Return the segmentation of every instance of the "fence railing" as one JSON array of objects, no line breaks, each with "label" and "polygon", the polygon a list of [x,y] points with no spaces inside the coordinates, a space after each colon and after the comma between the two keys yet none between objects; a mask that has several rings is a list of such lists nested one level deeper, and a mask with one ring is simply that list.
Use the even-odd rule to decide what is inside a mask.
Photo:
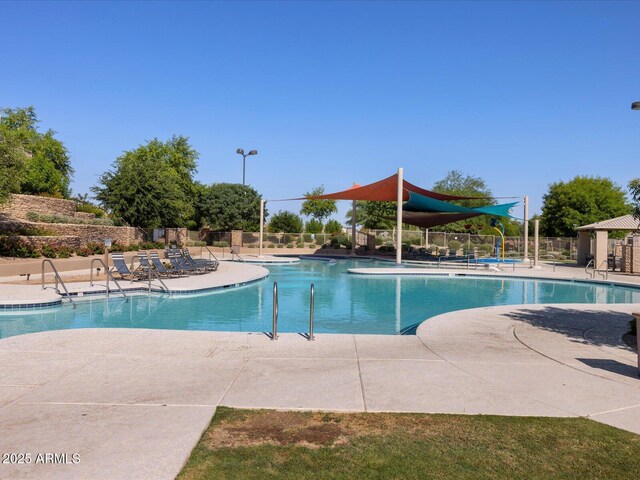
[{"label": "fence railing", "polygon": [[[477,252],[481,256],[490,256],[495,254],[495,248],[499,237],[495,235],[482,235],[467,233],[434,232],[421,230],[404,230],[402,234],[403,244],[436,253],[448,249],[465,254]],[[263,248],[318,248],[339,241],[343,248],[352,243],[351,230],[339,234],[317,233],[263,233]],[[552,255],[556,260],[575,260],[577,256],[577,239],[573,237],[539,237],[539,255]],[[395,230],[371,230],[356,233],[356,247],[368,245],[368,236],[372,236],[376,247],[387,246],[395,247]],[[506,236],[505,241],[505,257],[523,257],[525,243],[523,236]],[[209,246],[231,247],[232,232],[208,232],[203,239]],[[242,232],[240,246],[244,248],[258,248],[260,237],[259,232]],[[528,238],[528,256],[533,257],[534,243],[533,235]],[[617,241],[612,239],[610,249],[613,249]],[[195,240],[195,235],[190,233],[190,238]]]}]

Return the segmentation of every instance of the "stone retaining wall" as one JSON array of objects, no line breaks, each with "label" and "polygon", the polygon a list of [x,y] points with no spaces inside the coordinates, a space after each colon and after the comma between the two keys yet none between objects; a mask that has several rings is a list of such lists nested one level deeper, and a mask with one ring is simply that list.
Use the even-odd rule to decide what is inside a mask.
[{"label": "stone retaining wall", "polygon": [[[137,229],[133,227],[123,227],[77,224],[61,224],[28,222],[24,222],[24,224],[42,229],[59,236],[68,236],[79,237],[80,241],[79,246],[84,246],[89,243],[103,243],[105,238],[111,238],[113,242],[116,242],[122,245],[128,245],[141,242],[145,240],[143,234]],[[56,238],[54,237],[41,237],[44,238]]]},{"label": "stone retaining wall", "polygon": [[27,219],[27,212],[35,212],[43,214],[58,215],[64,215],[73,217],[76,213],[76,202],[72,200],[54,198],[19,194],[12,194],[9,202],[0,207],[0,212],[4,213],[6,216],[18,219]]},{"label": "stone retaining wall", "polygon": [[19,236],[19,238],[37,248],[40,248],[45,245],[51,245],[66,246],[74,250],[81,247],[81,238],[77,236],[70,236],[66,235],[64,236]]}]

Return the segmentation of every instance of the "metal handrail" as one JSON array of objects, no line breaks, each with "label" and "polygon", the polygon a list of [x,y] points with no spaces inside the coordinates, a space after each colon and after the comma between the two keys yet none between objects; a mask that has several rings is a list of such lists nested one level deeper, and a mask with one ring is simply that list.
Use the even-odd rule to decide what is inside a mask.
[{"label": "metal handrail", "polygon": [[153,268],[148,268],[148,292],[151,292],[151,284],[152,278],[159,281],[162,286],[163,290],[164,288],[165,293],[170,293],[168,288],[164,282]]},{"label": "metal handrail", "polygon": [[[592,280],[595,276],[595,263],[594,259],[591,259],[587,264],[585,267],[585,272]],[[593,269],[593,274],[588,271],[590,265]]]},{"label": "metal handrail", "polygon": [[60,294],[58,284],[60,283],[64,289],[68,299],[75,309],[75,304],[72,299],[70,294],[65,284],[55,266],[50,259],[46,259],[42,261],[41,268],[41,285],[43,290],[46,290],[45,283],[45,265],[46,263],[50,264],[55,276],[55,287],[56,293]]},{"label": "metal handrail", "polygon": [[241,258],[239,254],[235,251],[235,247],[230,247],[230,251],[232,256],[232,262],[234,258],[234,256],[238,258],[240,260],[238,261],[244,262],[244,259]]},{"label": "metal handrail", "polygon": [[203,250],[203,248],[207,250],[209,254],[209,258],[210,260],[213,255],[213,259],[217,261],[219,261],[218,260],[214,253],[205,245],[206,246],[201,246],[200,257],[201,258],[202,258]]},{"label": "metal handrail", "polygon": [[[606,259],[598,266],[597,273],[602,276],[603,279],[608,279],[608,259]],[[602,274],[601,269],[601,268],[603,264],[605,264],[607,265],[605,269],[605,274]]]},{"label": "metal handrail", "polygon": [[277,340],[278,337],[277,332],[278,308],[278,295],[277,282],[274,282],[273,289],[273,316],[272,331],[271,340]]},{"label": "metal handrail", "polygon": [[555,272],[556,262],[556,258],[554,255],[550,254],[546,254],[542,255],[539,255],[539,258],[547,257],[551,257],[553,260],[553,272]]},{"label": "metal handrail", "polygon": [[315,298],[314,291],[314,284],[311,284],[310,289],[310,311],[309,332],[308,341],[312,341],[315,340],[313,330],[314,332],[314,296]]},{"label": "metal handrail", "polygon": [[120,285],[118,281],[114,278],[112,274],[102,259],[98,258],[91,259],[90,268],[90,285],[93,286],[93,266],[96,261],[103,265],[107,278],[106,282],[106,286],[107,298],[110,292],[109,283],[109,279],[113,280],[117,287],[120,293],[122,294],[126,301],[128,301],[128,298],[123,289]]}]

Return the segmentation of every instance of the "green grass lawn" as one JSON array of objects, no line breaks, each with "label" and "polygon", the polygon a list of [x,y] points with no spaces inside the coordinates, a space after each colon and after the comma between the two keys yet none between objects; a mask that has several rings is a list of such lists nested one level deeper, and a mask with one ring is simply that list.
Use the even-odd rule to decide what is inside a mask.
[{"label": "green grass lawn", "polygon": [[352,414],[240,410],[220,407],[178,478],[182,480],[211,479],[462,479],[494,478],[499,479],[635,479],[640,478],[640,436],[582,418],[557,418],[412,414]]}]

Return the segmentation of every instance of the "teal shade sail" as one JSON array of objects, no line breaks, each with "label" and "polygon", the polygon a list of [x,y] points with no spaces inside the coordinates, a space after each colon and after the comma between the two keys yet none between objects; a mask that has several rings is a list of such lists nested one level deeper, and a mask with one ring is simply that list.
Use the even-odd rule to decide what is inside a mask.
[{"label": "teal shade sail", "polygon": [[474,208],[466,207],[439,200],[412,192],[410,192],[408,201],[404,203],[403,210],[410,212],[452,213],[472,213],[506,217],[510,217],[509,210],[515,206],[519,202],[513,202],[504,204],[492,205],[488,205]]}]

